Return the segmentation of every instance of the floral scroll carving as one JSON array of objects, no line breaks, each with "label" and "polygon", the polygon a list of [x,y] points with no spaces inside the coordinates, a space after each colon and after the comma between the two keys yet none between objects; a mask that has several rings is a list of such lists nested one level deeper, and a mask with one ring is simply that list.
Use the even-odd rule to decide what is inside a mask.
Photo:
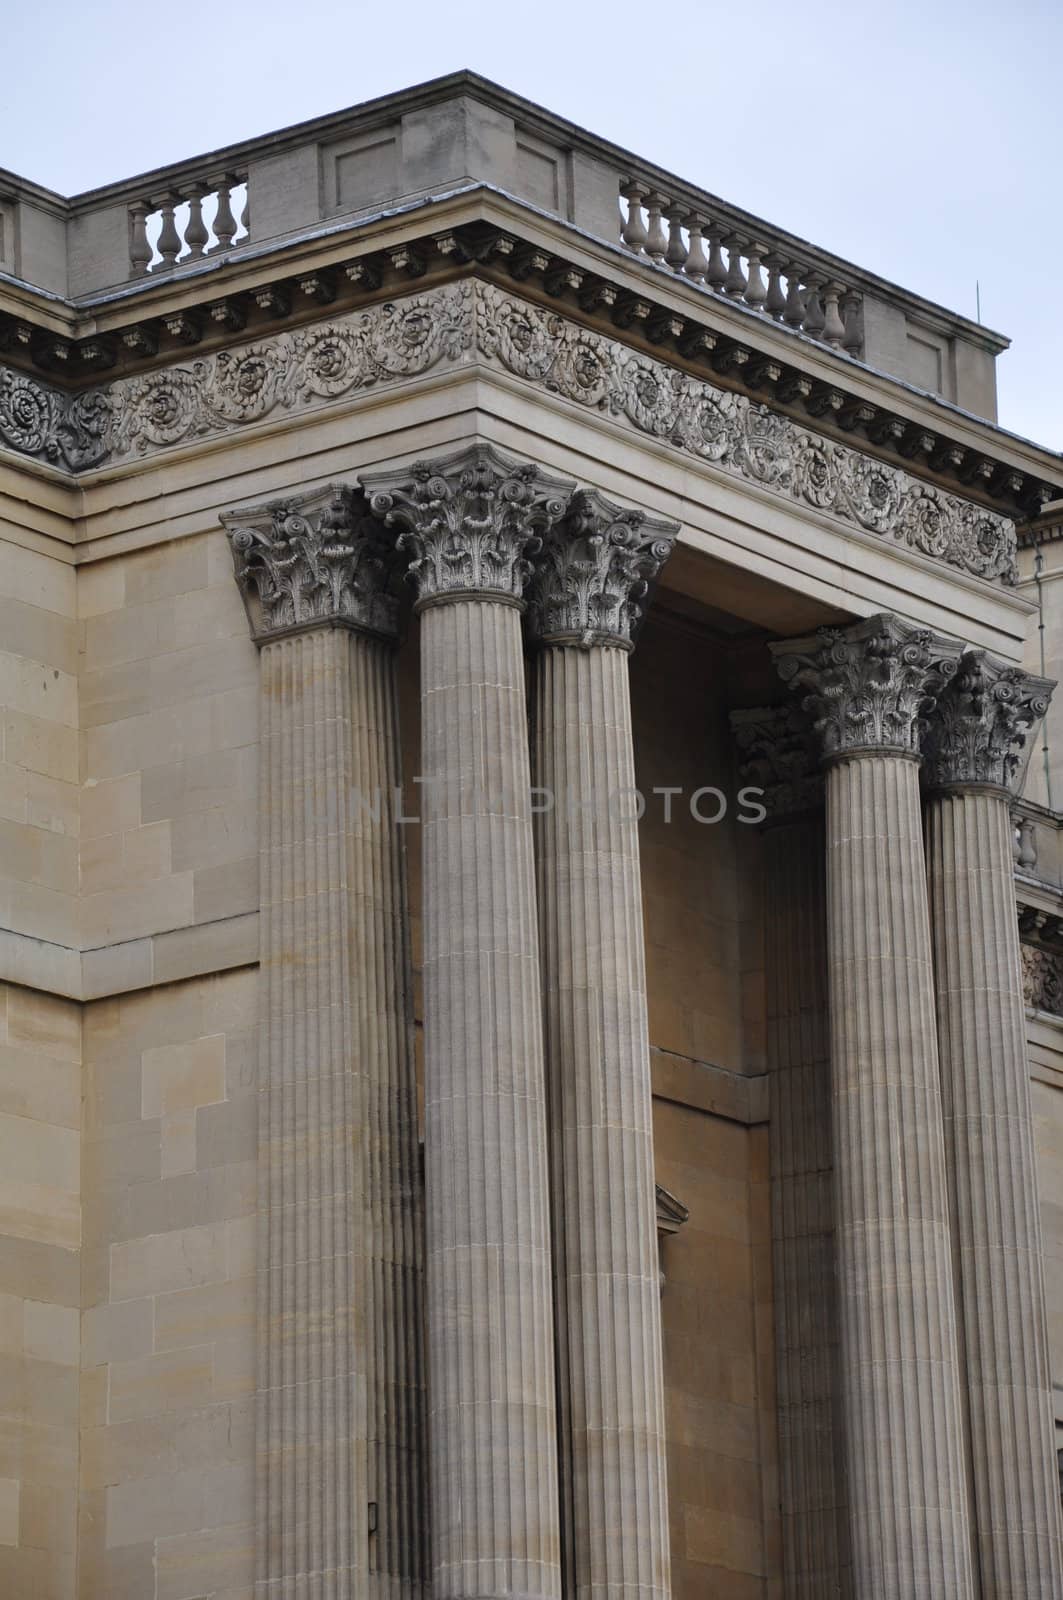
[{"label": "floral scroll carving", "polygon": [[760,403],[725,390],[480,281],[448,285],[142,375],[120,378],[70,396],[25,374],[0,368],[0,445],[80,471],[224,433],[286,413],[298,413],[447,365],[457,366],[474,350],[486,362],[629,426],[730,475],[980,578],[1012,584],[1017,576],[1013,522],[846,445],[822,437]]},{"label": "floral scroll carving", "polygon": [[515,374],[543,384],[575,402],[627,420],[634,427],[748,481],[755,482],[873,533],[984,578],[1015,582],[1014,528],[1006,519],[852,449],[816,435],[765,406],[668,367],[617,342],[577,326],[560,315],[517,300],[492,285],[477,285],[477,349]]}]

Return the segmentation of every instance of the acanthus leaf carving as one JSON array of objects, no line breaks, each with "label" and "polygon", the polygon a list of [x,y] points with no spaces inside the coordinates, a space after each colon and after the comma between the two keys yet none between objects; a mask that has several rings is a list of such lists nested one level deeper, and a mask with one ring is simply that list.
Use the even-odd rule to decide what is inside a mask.
[{"label": "acanthus leaf carving", "polygon": [[1046,713],[1055,684],[993,658],[984,651],[967,650],[960,656],[954,672],[927,725],[923,748],[926,777],[933,787],[947,787],[969,783],[986,784],[1010,791],[1022,776],[1027,736]]},{"label": "acanthus leaf carving", "polygon": [[564,519],[550,528],[534,561],[528,589],[528,619],[530,635],[545,643],[571,641],[587,647],[596,644],[613,644],[630,649],[645,609],[650,586],[671,552],[679,529],[676,524],[649,518],[643,511],[620,508],[595,491],[580,491],[574,496]]},{"label": "acanthus leaf carving", "polygon": [[397,627],[400,575],[393,542],[349,486],[327,485],[315,491],[221,514],[228,535],[237,581],[243,595],[253,636],[259,644],[292,632],[323,625],[343,625],[384,637],[394,637]]},{"label": "acanthus leaf carving", "polygon": [[471,596],[504,598],[520,604],[530,571],[530,560],[548,529],[562,517],[575,485],[550,478],[533,464],[510,459],[489,445],[476,444],[451,456],[420,462],[397,472],[364,476],[361,481],[373,512],[388,526],[398,530],[398,545],[410,553],[409,569],[417,586],[419,603]]},{"label": "acanthus leaf carving", "polygon": [[820,807],[824,798],[824,782],[813,728],[806,714],[795,704],[783,705],[731,712],[730,720],[738,756],[738,775],[742,785],[759,789],[769,816],[775,819]]},{"label": "acanthus leaf carving", "polygon": [[825,758],[865,751],[919,756],[922,729],[936,701],[954,672],[960,647],[889,614],[880,614],[845,628],[823,628],[809,638],[770,645],[781,679],[802,696],[801,705],[810,717]]},{"label": "acanthus leaf carving", "polygon": [[1024,995],[1026,1006],[1058,1016],[1063,1016],[1063,956],[1057,951],[1023,942],[1020,946]]}]

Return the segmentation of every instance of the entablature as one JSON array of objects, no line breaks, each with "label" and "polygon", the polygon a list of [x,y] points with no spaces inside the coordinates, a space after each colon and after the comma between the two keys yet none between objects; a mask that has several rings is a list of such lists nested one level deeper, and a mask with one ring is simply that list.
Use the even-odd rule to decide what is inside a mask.
[{"label": "entablature", "polygon": [[[263,252],[260,248],[188,267],[96,306],[87,333],[58,337],[42,323],[7,313],[0,338],[8,365],[0,380],[0,441],[30,455],[10,417],[32,405],[34,394],[53,392],[83,412],[93,407],[103,384],[243,346],[464,277],[474,277],[504,287],[577,325],[621,339],[628,346],[787,417],[810,423],[816,432],[1008,516],[1029,515],[1060,494],[1058,460],[966,413],[876,372],[764,312],[589,238],[518,201],[479,188]],[[77,473],[99,464],[106,456],[64,449],[62,436],[44,456]]]}]

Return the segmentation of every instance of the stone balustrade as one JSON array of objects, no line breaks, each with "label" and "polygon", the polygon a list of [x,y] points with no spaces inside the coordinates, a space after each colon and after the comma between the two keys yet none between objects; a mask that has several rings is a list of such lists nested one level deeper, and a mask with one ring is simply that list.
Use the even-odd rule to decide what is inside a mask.
[{"label": "stone balustrade", "polygon": [[690,195],[665,194],[638,178],[623,176],[620,183],[620,239],[627,249],[661,268],[670,270],[828,345],[858,357],[863,355],[862,297],[858,291],[832,275],[795,256],[785,240],[768,227],[755,234],[740,229],[721,207],[709,211],[692,203]]},{"label": "stone balustrade", "polygon": [[130,276],[166,272],[181,263],[229,251],[235,242],[249,237],[250,225],[247,171],[225,172],[187,181],[175,187],[165,187],[129,206],[129,252]]},{"label": "stone balustrade", "polygon": [[582,234],[626,249],[645,263],[748,309],[984,417],[995,416],[994,358],[1008,343],[1003,337],[795,237],[470,73],[458,74],[66,199],[12,174],[0,174],[0,272],[85,307],[186,266],[190,276],[250,236],[249,210],[256,249],[357,225],[382,211],[400,213],[425,201],[483,188],[577,227]]}]

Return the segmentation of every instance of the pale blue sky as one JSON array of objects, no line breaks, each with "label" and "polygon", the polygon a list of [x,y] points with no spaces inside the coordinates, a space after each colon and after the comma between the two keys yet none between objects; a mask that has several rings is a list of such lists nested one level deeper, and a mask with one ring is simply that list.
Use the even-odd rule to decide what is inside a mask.
[{"label": "pale blue sky", "polygon": [[978,279],[983,321],[1012,337],[1014,347],[998,362],[1001,423],[1056,450],[1063,449],[1063,195],[1063,6],[1057,1],[901,0],[894,6],[765,0],[648,0],[578,5],[575,0],[358,0],[345,6],[316,0],[193,0],[147,7],[139,0],[56,0],[15,10],[9,0],[0,104],[0,165],[68,194],[388,92],[466,65],[773,222],[972,317]]}]

